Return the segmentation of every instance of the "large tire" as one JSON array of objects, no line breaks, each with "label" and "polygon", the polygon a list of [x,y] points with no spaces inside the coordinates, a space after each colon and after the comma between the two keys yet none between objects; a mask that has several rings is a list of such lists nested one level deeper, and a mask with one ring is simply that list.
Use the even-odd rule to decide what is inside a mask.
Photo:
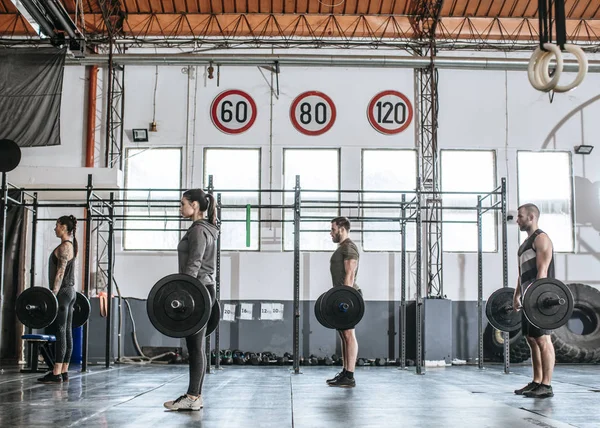
[{"label": "large tire", "polygon": [[[574,310],[571,318],[571,322],[553,331],[552,337],[552,341],[554,345],[557,362],[570,363],[596,363],[600,362],[600,291],[590,286],[578,283],[567,284],[573,295],[574,299]],[[583,328],[583,331],[573,331],[569,328],[569,324],[576,325]]]},{"label": "large tire", "polygon": [[[484,357],[487,361],[498,362],[504,361],[503,352],[503,338],[502,333],[495,329],[495,328],[488,324],[484,332],[483,338],[484,342]],[[520,363],[530,359],[530,349],[525,338],[523,336],[521,331],[517,330],[509,334],[510,363]]]}]

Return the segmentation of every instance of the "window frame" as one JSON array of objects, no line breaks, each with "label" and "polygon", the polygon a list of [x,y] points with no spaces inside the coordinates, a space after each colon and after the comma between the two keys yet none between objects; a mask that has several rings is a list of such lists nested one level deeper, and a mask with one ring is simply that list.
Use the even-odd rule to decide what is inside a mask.
[{"label": "window frame", "polygon": [[[257,167],[258,175],[258,189],[250,189],[250,191],[254,190],[258,190],[258,205],[262,205],[262,172],[261,168],[262,164],[262,148],[259,146],[208,146],[204,146],[202,153],[202,182],[204,186],[204,189],[208,189],[208,175],[206,175],[207,158],[206,153],[211,150],[251,151],[258,151],[258,163]],[[258,208],[258,244],[256,249],[250,249],[246,248],[238,249],[227,249],[221,248],[221,253],[240,252],[260,252],[262,245],[262,208]],[[218,190],[218,186],[217,186],[214,193],[215,201],[216,202]]]},{"label": "window frame", "polygon": [[[568,155],[569,163],[570,191],[571,217],[570,217],[572,248],[570,251],[557,251],[554,247],[554,242],[553,245],[553,252],[563,254],[575,254],[577,246],[576,237],[577,239],[576,229],[575,194],[574,196],[575,188],[573,166],[573,159],[572,152],[567,150],[517,150],[516,157],[516,162],[517,178],[516,182],[517,186],[517,207],[521,206],[520,195],[520,184],[519,176],[520,178],[519,165],[519,153],[565,153]],[[520,232],[517,227],[516,234],[519,245],[522,243],[520,237]]]},{"label": "window frame", "polygon": [[[126,195],[129,190],[128,175],[128,166],[130,161],[130,157],[128,154],[130,150],[142,150],[142,152],[150,150],[179,150],[179,189],[172,189],[172,190],[181,192],[183,184],[183,146],[131,146],[129,147],[125,147],[125,164],[123,174],[124,184],[125,188],[123,190]],[[141,252],[145,253],[150,252],[166,252],[170,253],[178,251],[176,247],[171,249],[149,248],[142,249],[140,248],[132,248],[128,249],[126,246],[126,236],[129,231],[127,225],[127,220],[125,217],[124,226],[124,230],[122,236],[121,250],[130,253]],[[182,218],[176,221],[179,223],[179,229],[182,229]],[[182,231],[178,230],[178,239],[181,239]],[[125,208],[124,214],[127,215],[127,208]],[[126,202],[130,202],[128,197]],[[175,206],[173,207],[176,209],[179,207]]]},{"label": "window frame", "polygon": [[[498,158],[496,149],[463,149],[448,148],[446,149],[440,149],[439,160],[439,166],[440,190],[443,196],[444,192],[442,177],[442,171],[443,167],[442,158],[442,154],[444,151],[449,152],[491,152],[493,156],[493,189],[488,190],[490,192],[499,187],[498,180]],[[494,209],[492,212],[494,216],[494,250],[486,250],[482,248],[482,253],[487,254],[493,254],[501,251],[499,243],[499,220],[501,216],[498,209]],[[443,209],[442,211],[442,253],[455,254],[474,254],[479,253],[477,249],[469,251],[467,250],[445,250],[443,243],[443,230],[444,226],[443,221]],[[501,195],[495,195],[496,200],[492,204],[496,203],[501,199]],[[475,204],[473,212],[477,215],[476,204]],[[467,225],[471,223],[463,223]]]},{"label": "window frame", "polygon": [[[413,152],[415,156],[415,171],[419,174],[419,154],[417,149],[404,147],[400,148],[368,148],[362,147],[361,150],[360,184],[361,188],[360,200],[361,204],[364,200],[364,193],[368,192],[364,187],[364,155],[365,151],[389,151],[398,152],[400,151]],[[403,249],[397,250],[368,250],[364,248],[364,227],[363,222],[360,222],[361,226],[361,249],[363,252],[374,253],[382,253],[386,254],[395,253],[401,254]],[[416,234],[415,237],[415,249],[406,248],[406,252],[416,252]],[[415,178],[415,188],[412,193],[416,196],[417,190],[416,188],[417,184]],[[361,206],[360,212],[362,217],[364,217],[364,207]],[[411,198],[407,198],[407,202],[409,202]],[[409,190],[407,189],[397,189],[400,190]],[[400,230],[398,232],[400,235]]]},{"label": "window frame", "polygon": [[[281,184],[282,190],[285,190],[285,180],[286,176],[285,167],[285,153],[290,150],[303,151],[337,151],[337,157],[338,173],[337,176],[338,185],[337,194],[337,199],[338,207],[336,216],[340,216],[341,210],[340,204],[341,196],[341,172],[342,168],[341,155],[342,147],[283,147],[281,160],[282,170],[282,182]],[[286,249],[285,247],[286,227],[293,227],[293,223],[285,222],[284,220],[282,230],[282,239],[281,246],[282,252],[291,252],[295,249]],[[331,252],[331,250],[310,250],[312,249],[305,250],[300,247],[300,251],[312,253],[322,253]],[[286,204],[285,199],[288,193],[284,193],[283,200],[283,204]],[[301,180],[301,192],[304,191]],[[302,229],[302,219],[300,222],[300,229]],[[285,208],[284,210],[283,218],[285,221]],[[302,237],[302,231],[299,236]]]}]

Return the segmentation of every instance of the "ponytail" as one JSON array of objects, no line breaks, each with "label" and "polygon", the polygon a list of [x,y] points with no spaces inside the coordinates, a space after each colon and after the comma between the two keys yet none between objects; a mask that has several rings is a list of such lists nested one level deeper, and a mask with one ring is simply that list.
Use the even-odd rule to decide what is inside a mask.
[{"label": "ponytail", "polygon": [[216,205],[215,200],[213,195],[207,193],[206,196],[208,208],[207,209],[207,215],[208,219],[212,224],[216,226],[218,221],[216,213]]}]

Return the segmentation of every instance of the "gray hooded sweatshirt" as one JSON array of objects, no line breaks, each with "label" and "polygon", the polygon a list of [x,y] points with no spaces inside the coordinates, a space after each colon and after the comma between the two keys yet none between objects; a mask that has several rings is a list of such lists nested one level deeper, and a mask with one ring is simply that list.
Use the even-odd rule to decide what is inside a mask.
[{"label": "gray hooded sweatshirt", "polygon": [[205,286],[215,284],[216,246],[216,241],[219,233],[219,229],[207,220],[203,219],[194,222],[190,227],[177,246],[179,267],[179,273],[183,273],[197,278]]}]

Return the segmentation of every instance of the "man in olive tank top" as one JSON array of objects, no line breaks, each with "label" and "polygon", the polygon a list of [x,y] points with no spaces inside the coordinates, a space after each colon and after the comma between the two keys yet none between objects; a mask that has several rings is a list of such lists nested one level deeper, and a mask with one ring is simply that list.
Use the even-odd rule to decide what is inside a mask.
[{"label": "man in olive tank top", "polygon": [[[344,286],[354,287],[355,289],[360,290],[356,283],[356,277],[358,270],[359,253],[356,244],[349,238],[350,224],[349,220],[345,217],[336,217],[331,222],[331,233],[332,241],[338,244],[338,247],[331,257],[330,264],[330,270],[333,287]],[[342,387],[355,387],[354,373],[358,352],[358,345],[354,329],[347,330],[337,330],[342,342],[343,370],[333,378],[326,381],[329,386]]]},{"label": "man in olive tank top", "polygon": [[[538,220],[540,216],[540,212],[537,206],[533,204],[524,204],[518,209],[517,223],[521,231],[527,232],[528,237],[518,249],[518,262],[519,274],[513,301],[513,307],[517,310],[522,310],[522,300],[527,290],[535,280],[543,278],[554,278],[553,244],[548,235],[538,228]],[[523,388],[513,391],[518,395],[537,398],[553,397],[551,383],[555,360],[555,354],[549,330],[542,330],[531,324],[522,312],[522,330],[531,350],[531,358],[533,370],[533,380]]]}]

